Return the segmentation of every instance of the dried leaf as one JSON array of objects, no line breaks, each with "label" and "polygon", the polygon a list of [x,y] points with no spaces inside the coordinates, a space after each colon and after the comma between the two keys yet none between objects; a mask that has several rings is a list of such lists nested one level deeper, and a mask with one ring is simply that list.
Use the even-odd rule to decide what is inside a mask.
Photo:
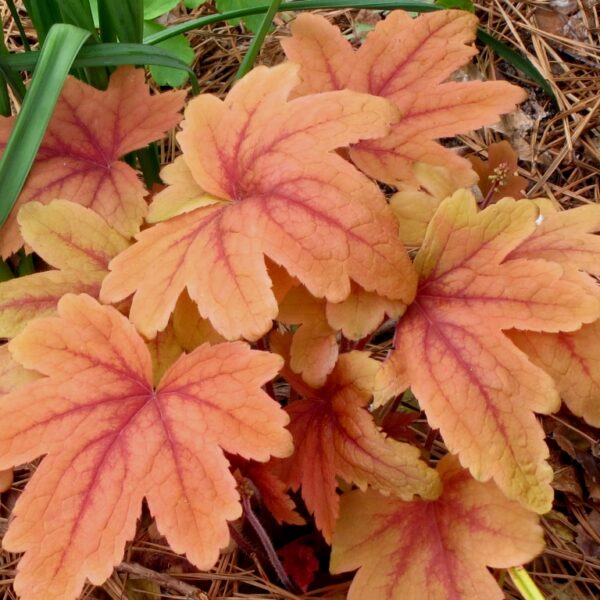
[{"label": "dried leaf", "polygon": [[352,352],[341,355],[325,386],[317,390],[304,385],[287,370],[282,371],[292,387],[302,394],[303,399],[293,401],[286,409],[291,419],[290,427],[296,448],[293,456],[281,462],[282,477],[294,491],[301,488],[302,496],[309,511],[314,514],[316,523],[326,540],[330,541],[338,513],[337,476],[364,489],[368,484],[387,494],[392,493],[408,500],[417,494],[425,497],[436,497],[439,493],[439,482],[433,471],[420,461],[418,449],[385,437],[375,424],[372,417],[365,409],[371,397],[374,380],[379,364],[364,353]]},{"label": "dried leaf", "polygon": [[4,410],[0,430],[0,469],[23,463],[46,454],[16,505],[2,546],[12,552],[24,552],[13,586],[23,600],[69,600],[78,597],[86,579],[99,586],[122,558],[125,542],[133,536],[143,497],[174,551],[184,553],[199,569],[211,569],[229,538],[227,522],[242,515],[238,494],[223,451],[266,462],[271,455],[282,457],[292,453],[291,435],[283,428],[289,418],[259,387],[275,375],[282,361],[278,356],[251,350],[243,343],[203,346],[177,360],[154,389],[150,353],[134,328],[115,308],[102,306],[88,296],[66,295],[58,305],[58,316],[34,320],[10,344],[11,353],[24,366],[47,376],[4,397]]},{"label": "dried leaf", "polygon": [[[92,209],[101,215],[121,234],[130,236],[137,232],[146,212],[145,191],[134,169],[117,159],[162,137],[166,131],[178,124],[185,95],[184,91],[170,91],[151,97],[144,78],[144,70],[131,67],[121,67],[112,74],[107,91],[101,91],[74,78],[69,78],[65,84],[41,146],[24,188],[2,230],[0,253],[4,259],[24,244],[17,226],[17,216],[20,206],[32,200],[47,203],[57,198],[73,201]],[[0,151],[5,147],[15,117],[0,117]]]},{"label": "dried leaf", "polygon": [[402,384],[409,383],[432,427],[439,428],[450,451],[458,454],[463,465],[469,468],[476,479],[484,481],[492,477],[505,493],[535,511],[544,512],[550,508],[552,470],[544,460],[548,455],[543,432],[533,412],[546,413],[557,410],[559,399],[552,381],[544,372],[533,366],[502,332],[511,328],[553,332],[572,331],[598,318],[599,302],[588,289],[565,276],[560,266],[543,260],[505,260],[508,254],[535,231],[538,209],[532,201],[506,199],[478,213],[475,199],[467,191],[460,191],[442,203],[429,226],[426,238],[415,263],[420,279],[417,297],[398,324],[391,366],[379,374],[378,389],[394,386],[394,372]]},{"label": "dried leaf", "polygon": [[485,566],[504,568],[519,565],[532,559],[544,549],[543,532],[536,516],[505,497],[492,482],[480,483],[471,478],[454,457],[446,456],[437,466],[445,490],[438,500],[404,502],[398,499],[384,497],[373,490],[351,492],[342,496],[340,517],[333,540],[331,571],[337,573],[359,569],[348,592],[348,600],[370,599],[397,600],[404,598],[426,598],[430,600],[480,600],[501,600],[505,595]]},{"label": "dried leaf", "polygon": [[295,539],[278,550],[284,568],[286,572],[303,592],[306,592],[313,581],[315,574],[319,569],[319,562],[315,556],[315,552],[312,546]]},{"label": "dried leaf", "polygon": [[41,272],[0,283],[0,337],[12,338],[33,318],[54,313],[57,303],[65,293],[86,293],[97,298],[102,281],[107,274],[110,260],[129,245],[126,239],[113,229],[95,212],[72,202],[56,200],[47,205],[31,201],[22,207],[18,219],[23,239],[38,255],[57,270]]},{"label": "dried leaf", "polygon": [[505,82],[446,82],[453,72],[468,62],[477,51],[471,44],[475,37],[477,21],[475,16],[464,11],[434,11],[413,19],[404,11],[394,11],[369,34],[365,43],[355,52],[339,30],[321,16],[302,14],[292,24],[292,37],[281,42],[289,59],[301,65],[302,84],[296,93],[303,94],[346,88],[389,98],[400,110],[402,117],[393,127],[389,135],[374,141],[365,141],[354,145],[349,155],[361,170],[372,177],[392,185],[413,180],[413,167],[416,161],[449,168],[457,186],[468,186],[474,182],[475,176],[468,161],[433,140],[451,136],[497,122],[502,114],[512,111],[526,97],[522,90]]},{"label": "dried leaf", "polygon": [[518,155],[507,140],[492,144],[488,147],[488,160],[484,161],[475,155],[467,156],[479,178],[478,184],[484,198],[486,198],[488,204],[496,202],[502,198],[509,197],[517,199],[522,198],[527,187],[527,180],[518,175]]},{"label": "dried leaf", "polygon": [[[393,106],[384,100],[349,91],[286,100],[299,81],[298,68],[286,63],[275,68],[258,67],[236,84],[224,102],[209,94],[196,97],[187,108],[182,132],[178,136],[186,165],[197,185],[197,197],[204,192],[221,199],[219,203],[178,216],[140,233],[138,243],[111,262],[112,272],[103,284],[102,300],[114,301],[135,293],[130,317],[147,338],[164,328],[178,298],[185,287],[204,315],[225,338],[257,339],[269,330],[278,310],[265,265],[265,254],[301,281],[313,295],[338,303],[349,295],[351,278],[366,289],[393,299],[411,299],[416,281],[408,258],[397,237],[385,199],[374,184],[331,150],[364,139],[384,135],[397,114]],[[190,198],[189,173],[181,184],[183,196]]]}]

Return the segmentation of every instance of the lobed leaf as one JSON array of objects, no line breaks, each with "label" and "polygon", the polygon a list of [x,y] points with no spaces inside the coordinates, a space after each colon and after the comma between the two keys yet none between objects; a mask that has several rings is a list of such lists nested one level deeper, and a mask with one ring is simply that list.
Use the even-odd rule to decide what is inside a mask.
[{"label": "lobed leaf", "polygon": [[446,456],[440,462],[437,469],[443,483],[443,492],[439,499],[431,501],[416,500],[409,502],[382,496],[373,490],[349,492],[342,497],[340,516],[333,538],[331,572],[337,573],[359,569],[348,592],[348,600],[423,598],[430,600],[477,600],[481,598],[501,600],[505,595],[485,566],[505,568],[522,564],[533,558],[544,549],[543,532],[536,516],[505,497],[492,482],[480,483],[471,478],[454,457]]},{"label": "lobed leaf", "polygon": [[406,183],[399,185],[398,191],[390,199],[390,205],[399,225],[399,236],[407,247],[420,247],[424,240],[428,225],[438,208],[442,200],[450,196],[458,189],[452,179],[451,172],[447,168],[416,162],[413,172],[416,183]]},{"label": "lobed leaf", "polygon": [[315,388],[321,387],[335,366],[339,353],[336,331],[328,323],[325,312],[327,302],[323,299],[316,299],[302,286],[296,286],[287,293],[279,304],[278,321],[288,325],[301,325],[293,334],[290,350],[290,367],[294,373],[300,374],[305,382]]},{"label": "lobed leaf", "polygon": [[489,197],[488,203],[493,203],[505,197],[522,198],[527,187],[527,180],[518,175],[517,153],[507,141],[503,141],[489,145],[488,150],[488,160],[484,161],[478,157],[473,155],[467,157],[479,177],[478,185],[484,197]]},{"label": "lobed leaf", "polygon": [[3,540],[4,549],[23,553],[13,586],[23,600],[68,600],[77,598],[86,579],[99,586],[122,558],[125,542],[132,538],[144,496],[159,528],[175,552],[183,552],[199,569],[211,569],[229,538],[227,522],[242,515],[238,494],[223,451],[265,462],[270,456],[287,457],[292,451],[291,437],[284,428],[289,418],[260,388],[277,373],[281,358],[251,349],[242,342],[201,347],[178,359],[166,372],[158,385],[154,388],[150,353],[132,325],[115,308],[102,306],[87,295],[66,295],[59,303],[58,316],[34,320],[10,344],[11,353],[20,364],[47,376],[3,397],[4,411],[0,429],[0,469],[46,455],[14,507],[12,521]]},{"label": "lobed leaf", "polygon": [[398,324],[390,364],[381,371],[377,388],[386,390],[409,383],[432,427],[439,428],[450,451],[458,454],[463,465],[469,468],[475,478],[484,481],[492,477],[505,493],[535,511],[544,512],[550,508],[552,470],[544,461],[548,454],[542,429],[535,419],[534,412],[548,413],[558,409],[558,396],[551,379],[531,363],[504,335],[503,330],[513,329],[551,332],[573,331],[597,318],[599,307],[597,295],[579,280],[568,276],[559,265],[542,260],[505,259],[535,231],[538,210],[534,202],[505,199],[479,213],[473,195],[461,190],[442,203],[428,228],[426,238],[414,263],[420,276],[417,297]]},{"label": "lobed leaf", "polygon": [[44,271],[0,283],[0,337],[13,338],[32,318],[53,314],[60,298],[67,293],[85,293],[97,297],[101,283],[107,273],[109,261],[128,246],[127,240],[107,224],[101,217],[91,210],[72,202],[56,200],[47,205],[36,202],[28,202],[21,208],[18,219],[23,239],[44,261],[59,270]]},{"label": "lobed leaf", "polygon": [[[325,386],[319,389],[312,389],[298,381],[288,369],[283,372],[290,385],[302,395],[302,399],[293,401],[286,409],[291,418],[290,427],[296,448],[294,455],[281,463],[278,469],[286,483],[294,490],[300,489],[309,512],[314,513],[316,524],[326,540],[330,542],[338,514],[339,500],[337,490],[337,476],[364,489],[369,485],[387,494],[394,494],[408,500],[416,494],[430,498],[439,495],[439,482],[434,472],[419,460],[419,450],[415,447],[398,442],[382,434],[365,408],[370,401],[375,377],[379,364],[364,353],[352,352],[341,355]],[[271,345],[276,351],[285,353],[285,340]]]},{"label": "lobed leaf", "polygon": [[[339,302],[349,296],[351,280],[388,298],[409,301],[414,293],[415,277],[409,260],[397,237],[384,197],[374,184],[333,151],[337,147],[384,134],[396,116],[395,108],[383,99],[348,91],[335,92],[287,100],[299,80],[297,66],[285,64],[272,68],[258,67],[237,83],[224,101],[205,94],[189,102],[182,131],[178,136],[188,171],[181,179],[182,196],[188,199],[210,195],[222,201],[172,218],[139,234],[137,243],[111,262],[111,273],[104,282],[101,297],[109,303],[134,294],[130,317],[141,332],[149,338],[165,327],[179,295],[185,289],[218,332],[227,338],[257,339],[269,330],[278,310],[265,264],[265,255],[303,283],[313,296]],[[197,187],[193,194],[189,188],[193,178]],[[174,181],[179,171],[171,171]]]},{"label": "lobed leaf", "polygon": [[[597,356],[597,345],[600,338],[600,322],[596,321],[574,332],[542,333],[523,331],[510,331],[509,335],[512,341],[527,354],[531,361],[552,376],[566,404],[572,412],[594,426],[600,426],[600,361]],[[600,206],[589,205],[558,212],[547,202],[541,202],[541,222],[533,234],[509,254],[509,258],[519,259],[537,257],[556,262],[571,272],[584,271],[597,276],[600,272],[600,238],[593,233],[600,231]],[[598,293],[596,282],[588,280],[593,292]]]},{"label": "lobed leaf", "polygon": [[497,122],[502,114],[512,111],[526,96],[521,89],[506,82],[459,82],[447,81],[451,74],[466,63],[477,51],[471,43],[475,40],[477,21],[475,15],[459,10],[432,12],[413,19],[404,11],[394,11],[378,24],[362,46],[355,52],[339,30],[322,17],[308,14],[300,15],[292,25],[292,36],[281,42],[288,59],[301,65],[302,84],[296,90],[298,94],[304,94],[346,88],[389,98],[399,109],[402,118],[394,124],[389,134],[381,139],[364,141],[351,147],[350,155],[355,164],[367,175],[392,185],[413,180],[413,167],[416,161],[449,168],[457,186],[470,186],[476,177],[468,161],[433,141]]},{"label": "lobed leaf", "polygon": [[[112,75],[107,91],[101,91],[70,77],[66,82],[26,183],[9,217],[1,230],[0,255],[5,258],[20,248],[23,243],[17,224],[17,214],[20,207],[31,200],[47,203],[57,198],[74,201],[97,212],[122,234],[129,236],[137,232],[147,209],[144,201],[145,191],[134,169],[117,159],[162,137],[166,131],[178,123],[185,93],[181,91],[172,91],[151,97],[144,79],[144,71],[128,67],[121,67]],[[14,117],[0,118],[0,152],[4,148],[14,121]]]}]

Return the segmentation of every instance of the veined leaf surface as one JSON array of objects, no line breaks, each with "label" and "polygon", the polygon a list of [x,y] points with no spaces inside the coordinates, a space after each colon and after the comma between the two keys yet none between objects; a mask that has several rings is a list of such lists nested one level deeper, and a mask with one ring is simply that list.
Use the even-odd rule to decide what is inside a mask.
[{"label": "veined leaf surface", "polygon": [[[371,398],[374,381],[379,364],[364,353],[355,351],[341,355],[325,386],[319,389],[312,389],[304,384],[286,368],[283,373],[291,386],[302,394],[303,398],[290,403],[286,409],[291,418],[290,427],[296,448],[293,456],[280,463],[279,473],[293,490],[301,488],[302,496],[325,539],[329,541],[334,530],[339,508],[339,498],[337,490],[337,476],[364,489],[369,485],[387,494],[393,494],[409,500],[416,494],[426,497],[435,497],[440,493],[439,481],[434,471],[419,459],[420,454],[417,448],[386,437],[375,424],[366,407]],[[272,340],[272,348],[285,353],[286,340]]]},{"label": "veined leaf surface", "polygon": [[[200,199],[208,194],[222,201],[191,210],[140,233],[138,243],[112,261],[110,274],[102,286],[103,301],[115,301],[134,294],[130,318],[144,335],[152,337],[164,327],[184,287],[218,332],[227,338],[257,339],[269,330],[278,310],[265,263],[265,255],[303,283],[313,296],[339,302],[349,296],[351,280],[390,299],[411,300],[417,278],[398,236],[388,205],[377,186],[332,150],[365,139],[385,135],[398,113],[385,99],[349,91],[338,91],[288,100],[290,93],[299,82],[298,67],[287,63],[274,68],[258,67],[237,83],[224,101],[210,95],[202,95],[189,102],[179,139],[188,171],[177,184],[183,163],[170,172],[171,184],[187,199]],[[198,186],[197,194],[189,188],[193,180]]]},{"label": "veined leaf surface", "polygon": [[282,409],[261,390],[261,386],[275,375],[282,362],[279,356],[252,350],[242,342],[200,347],[175,361],[154,388],[150,353],[133,326],[115,308],[102,306],[87,295],[66,295],[58,305],[58,316],[33,320],[8,346],[18,363],[47,376],[3,397],[3,417],[0,427],[0,468],[7,468],[46,455],[13,509],[13,518],[2,544],[7,550],[24,553],[13,586],[23,600],[71,600],[78,596],[87,578],[99,586],[123,556],[125,542],[133,537],[143,497],[174,551],[184,553],[199,569],[211,569],[229,538],[227,522],[242,515],[236,485],[223,451],[265,462],[271,456],[286,457],[292,452],[291,436],[284,428],[289,419]]},{"label": "veined leaf surface", "polygon": [[[4,259],[20,248],[23,243],[17,223],[17,214],[22,204],[35,200],[46,203],[58,198],[75,202],[92,209],[101,215],[123,235],[130,236],[138,232],[147,208],[144,199],[146,192],[135,171],[118,158],[159,138],[179,122],[185,91],[173,91],[151,96],[144,78],[144,70],[121,66],[111,77],[108,89],[101,91],[74,78],[67,79],[35,161],[24,188],[1,231],[0,242],[0,254]],[[4,148],[14,121],[14,117],[0,117],[0,152]]]},{"label": "veined leaf surface", "polygon": [[129,245],[128,241],[95,212],[76,203],[56,199],[47,205],[32,201],[23,205],[18,217],[22,238],[33,251],[56,270],[39,272],[0,283],[0,337],[12,338],[33,318],[53,314],[61,297],[68,293],[85,293],[97,298],[102,281],[107,274],[110,260]]},{"label": "veined leaf surface", "polygon": [[459,10],[430,12],[413,19],[404,11],[394,11],[376,26],[356,52],[339,30],[321,16],[306,14],[300,15],[291,26],[293,36],[283,40],[282,45],[288,58],[302,66],[302,83],[296,90],[298,95],[346,88],[389,98],[399,109],[401,116],[387,136],[353,145],[350,157],[363,172],[381,181],[394,185],[412,180],[415,161],[449,168],[457,185],[468,186],[474,183],[477,177],[468,161],[434,141],[439,138],[448,137],[497,122],[502,114],[512,111],[526,96],[523,90],[506,82],[465,82],[447,81],[451,74],[470,60],[478,52],[472,44],[476,35],[477,18],[473,15]]},{"label": "veined leaf surface", "polygon": [[532,559],[544,549],[543,530],[539,525],[537,516],[505,497],[493,482],[482,483],[475,481],[453,456],[446,456],[440,462],[437,469],[443,484],[443,493],[438,500],[406,502],[396,498],[385,497],[373,490],[349,492],[342,497],[340,516],[333,538],[331,564],[332,574],[359,569],[348,592],[348,600],[401,600],[407,598],[426,598],[430,600],[501,600],[505,595],[485,566],[504,568],[519,565]]},{"label": "veined leaf surface", "polygon": [[532,201],[505,199],[479,213],[474,198],[467,191],[459,191],[441,204],[428,229],[426,238],[415,262],[420,280],[416,299],[398,323],[395,339],[395,350],[380,374],[377,388],[399,391],[393,381],[409,385],[425,411],[431,426],[439,429],[450,451],[458,454],[463,465],[469,468],[476,479],[484,481],[492,477],[504,492],[533,510],[544,512],[550,509],[552,470],[544,460],[548,455],[543,432],[533,413],[550,413],[559,407],[559,398],[551,379],[529,361],[502,332],[509,329],[555,332],[573,331],[597,318],[599,307],[597,296],[587,287],[567,276],[560,265],[542,260],[504,259],[535,231],[538,208]]}]

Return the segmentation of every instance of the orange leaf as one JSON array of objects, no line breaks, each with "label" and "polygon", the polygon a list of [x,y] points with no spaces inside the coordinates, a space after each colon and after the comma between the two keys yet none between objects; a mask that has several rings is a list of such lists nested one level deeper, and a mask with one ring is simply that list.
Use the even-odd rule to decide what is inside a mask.
[{"label": "orange leaf", "polygon": [[600,341],[600,321],[596,321],[575,332],[554,334],[530,332],[510,331],[509,337],[530,359],[534,364],[543,369],[553,378],[565,403],[574,414],[583,418],[593,426],[600,427],[600,358],[598,354],[598,345]]},{"label": "orange leaf", "polygon": [[309,511],[315,515],[316,524],[328,542],[331,538],[338,513],[337,476],[364,489],[368,484],[388,494],[392,493],[408,500],[418,493],[424,497],[435,497],[439,492],[439,482],[433,471],[420,461],[418,449],[385,437],[375,424],[372,417],[365,409],[371,397],[374,380],[379,364],[364,353],[352,352],[341,355],[333,372],[324,387],[316,390],[302,384],[290,373],[284,370],[284,375],[292,387],[303,395],[303,399],[294,401],[287,407],[291,420],[290,427],[296,448],[294,455],[281,463],[281,472],[284,479],[292,489],[302,488],[302,496]]},{"label": "orange leaf", "polygon": [[23,600],[67,600],[77,598],[87,577],[93,584],[102,584],[122,557],[125,541],[133,537],[143,497],[174,551],[184,553],[200,569],[210,569],[229,540],[227,522],[242,515],[235,483],[222,450],[264,462],[272,455],[282,457],[292,452],[291,436],[283,429],[289,418],[259,387],[275,375],[282,362],[278,356],[251,350],[242,342],[201,347],[177,360],[154,389],[150,353],[129,321],[113,308],[102,306],[88,296],[67,295],[58,304],[58,316],[34,320],[8,345],[20,364],[48,376],[4,397],[4,410],[0,430],[0,469],[46,455],[16,505],[2,546],[15,552],[23,552],[14,585]]},{"label": "orange leaf", "polygon": [[216,332],[208,320],[202,318],[199,313],[196,305],[191,299],[185,290],[178,300],[172,316],[172,321],[173,331],[178,344],[187,352],[190,352],[199,346],[205,343],[213,345],[225,341],[223,337]]},{"label": "orange leaf", "polygon": [[492,477],[504,492],[535,511],[544,512],[550,508],[552,470],[544,460],[548,455],[543,431],[532,412],[548,413],[558,408],[558,396],[550,378],[532,364],[504,335],[503,330],[514,328],[553,332],[572,331],[598,318],[599,302],[586,287],[565,276],[560,266],[543,260],[504,259],[536,229],[537,206],[532,202],[506,199],[478,213],[475,199],[467,191],[460,191],[443,202],[430,224],[425,241],[415,261],[420,280],[417,297],[398,324],[391,368],[382,370],[377,387],[381,389],[393,384],[392,376],[397,366],[402,383],[409,382],[432,427],[439,428],[450,451],[459,454],[462,464],[470,469],[476,479],[486,480]]},{"label": "orange leaf", "polygon": [[392,318],[397,318],[407,307],[401,302],[393,301],[363,289],[353,284],[351,293],[347,299],[340,303],[327,302],[326,307],[326,315],[328,323],[336,330],[341,330],[346,338],[356,341],[361,340],[378,328],[386,315]]},{"label": "orange leaf", "polygon": [[72,202],[56,200],[47,205],[30,201],[21,208],[18,219],[23,239],[38,255],[57,270],[41,272],[0,283],[0,337],[13,338],[31,319],[53,313],[60,298],[67,293],[86,293],[97,298],[102,281],[107,274],[110,260],[129,245],[126,239],[113,229],[95,212]]},{"label": "orange leaf", "polygon": [[404,502],[395,498],[387,498],[370,489],[367,493],[354,491],[344,495],[341,501],[341,514],[333,540],[331,571],[337,573],[358,569],[349,591],[348,600],[399,600],[405,598],[426,598],[430,600],[497,600],[504,598],[503,592],[485,567],[506,568],[530,561],[544,549],[543,532],[536,516],[505,497],[492,482],[480,483],[472,479],[453,456],[445,456],[437,467],[445,489],[438,500]]},{"label": "orange leaf", "polygon": [[477,19],[467,11],[435,11],[413,19],[404,11],[394,11],[368,35],[365,43],[355,52],[339,30],[321,16],[302,14],[292,24],[292,37],[281,42],[289,59],[300,64],[303,83],[297,90],[301,94],[346,88],[389,98],[400,110],[402,117],[393,127],[389,135],[381,139],[359,143],[352,148],[350,156],[361,170],[372,177],[393,185],[405,180],[413,181],[413,164],[420,162],[449,168],[457,185],[470,186],[476,178],[469,162],[433,141],[497,122],[501,114],[512,111],[526,96],[522,90],[505,82],[447,82],[448,77],[478,52],[471,44],[475,38]]},{"label": "orange leaf", "polygon": [[338,357],[338,348],[336,332],[328,323],[325,312],[326,300],[314,298],[303,286],[297,286],[289,291],[280,303],[279,312],[277,319],[282,323],[290,325],[301,325],[293,334],[290,351],[290,367],[294,373],[301,374],[304,381],[314,388],[322,386],[335,365]]},{"label": "orange leaf", "polygon": [[[13,360],[6,344],[0,347],[0,399],[6,394],[31,381],[38,379],[40,375],[34,371],[27,370]],[[13,468],[10,469],[0,470],[0,493],[7,491],[12,486],[13,480]]]},{"label": "orange leaf", "polygon": [[294,525],[304,525],[305,521],[296,511],[295,503],[286,492],[288,486],[273,472],[271,463],[260,463],[253,461],[248,461],[235,457],[232,464],[240,469],[241,474],[249,479],[256,488],[260,503],[266,507],[273,518],[279,523],[286,523]]},{"label": "orange leaf", "polygon": [[[2,230],[0,253],[4,259],[19,248],[23,242],[17,226],[17,214],[20,206],[34,199],[46,203],[57,198],[74,201],[92,209],[101,215],[122,234],[130,236],[137,232],[146,212],[145,191],[134,169],[117,159],[162,137],[166,131],[178,123],[186,92],[171,91],[150,97],[143,69],[122,66],[112,75],[107,91],[101,91],[71,77],[66,81],[42,144],[23,190]],[[14,119],[0,117],[0,151],[5,147]]]},{"label": "orange leaf", "polygon": [[413,184],[399,184],[399,191],[390,198],[390,205],[399,225],[399,234],[404,244],[409,247],[420,247],[423,242],[428,225],[439,206],[442,200],[452,195],[458,188],[453,182],[450,171],[443,167],[429,165],[425,163],[415,163],[414,174],[418,187]]},{"label": "orange leaf", "polygon": [[557,211],[549,201],[537,200],[540,209],[539,224],[531,235],[524,240],[508,255],[508,259],[529,258],[537,258],[559,263],[564,267],[568,269],[585,271],[592,274],[600,275],[600,237],[594,233],[600,232],[600,206],[596,204],[587,205],[564,211]]},{"label": "orange leaf", "polygon": [[416,281],[406,252],[400,244],[384,198],[377,186],[334,152],[334,148],[385,134],[398,113],[387,101],[350,91],[334,92],[288,100],[291,90],[300,82],[296,65],[284,64],[274,68],[258,67],[236,84],[224,102],[209,94],[192,99],[186,111],[182,131],[178,136],[187,170],[181,193],[190,198],[189,184],[193,177],[200,191],[221,198],[221,202],[182,214],[142,232],[134,246],[114,259],[101,293],[104,301],[114,301],[135,293],[130,318],[148,338],[165,327],[179,294],[185,287],[204,315],[224,337],[256,340],[270,329],[278,309],[265,264],[265,254],[303,283],[314,296],[340,302],[349,295],[351,278],[366,289],[394,299],[411,299]]},{"label": "orange leaf", "polygon": [[33,371],[25,369],[21,365],[14,361],[9,351],[7,343],[0,346],[0,397],[15,390],[20,386],[40,378],[39,374]]},{"label": "orange leaf", "polygon": [[[509,331],[510,339],[528,355],[532,362],[550,374],[555,381],[563,399],[572,412],[594,426],[600,427],[600,361],[597,350],[600,333],[600,322],[597,321],[574,332],[553,334],[522,331]],[[600,274],[600,236],[591,234],[600,230],[600,205],[588,205],[565,211],[557,212],[546,202],[542,207],[542,222],[532,235],[510,253],[509,258],[525,258],[536,257],[560,263],[565,269],[586,271],[596,275]],[[597,291],[597,283],[589,281]]]},{"label": "orange leaf", "polygon": [[478,157],[473,155],[467,157],[479,177],[478,185],[485,199],[489,194],[488,204],[493,203],[505,197],[509,197],[517,199],[522,198],[527,187],[527,180],[518,175],[517,154],[507,140],[497,143],[491,144],[488,148],[488,160],[484,161]]}]

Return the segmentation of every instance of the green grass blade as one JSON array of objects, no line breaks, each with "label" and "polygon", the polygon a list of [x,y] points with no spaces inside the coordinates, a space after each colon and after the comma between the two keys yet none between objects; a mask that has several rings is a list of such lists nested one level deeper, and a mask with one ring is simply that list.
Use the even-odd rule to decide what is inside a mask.
[{"label": "green grass blade", "polygon": [[[440,8],[424,2],[418,2],[391,0],[299,0],[301,1],[282,2],[279,8],[279,12],[292,11],[303,11],[332,8],[354,8],[358,9],[365,8],[385,10],[402,9],[418,12],[431,12]],[[215,23],[246,16],[266,13],[271,5],[265,4],[259,6],[214,14],[188,20],[179,24],[168,27],[163,31],[143,38],[145,44],[155,44],[177,35]]]},{"label": "green grass blade", "polygon": [[513,582],[525,600],[545,600],[542,594],[527,572],[523,567],[515,567],[507,569]]},{"label": "green grass blade", "polygon": [[96,41],[100,41],[99,37],[94,24],[92,13],[89,2],[80,0],[61,0],[59,6],[63,22],[71,24],[91,32],[92,36]]},{"label": "green grass blade", "polygon": [[7,117],[11,115],[11,107],[10,100],[7,83],[3,75],[0,73],[0,115]]},{"label": "green grass blade", "polygon": [[498,40],[481,28],[478,28],[477,38],[491,48],[495,53],[535,82],[556,102],[556,98],[553,90],[547,79],[543,76],[529,60],[502,42]]},{"label": "green grass blade", "polygon": [[[0,115],[5,116],[11,116],[11,106],[8,88],[8,80],[0,68]],[[0,28],[0,55],[4,54],[8,54],[4,41],[3,31]]]},{"label": "green grass blade", "polygon": [[47,36],[51,27],[55,24],[61,22],[61,17],[56,0],[23,0],[24,5],[37,33],[39,42],[43,43]]},{"label": "green grass blade", "polygon": [[[2,77],[11,87],[18,101],[21,102],[25,94],[26,89],[19,73],[14,72],[9,69],[4,67],[0,64],[0,72]],[[0,29],[0,58],[11,55],[5,45],[4,38],[4,34],[2,29]]]},{"label": "green grass blade", "polygon": [[251,70],[261,49],[267,34],[271,28],[273,20],[280,7],[282,0],[272,0],[268,10],[265,15],[239,68],[236,74],[236,79],[243,77],[247,72]]},{"label": "green grass blade", "polygon": [[[131,44],[109,43],[89,45],[81,49],[77,57],[73,62],[73,67],[81,68],[123,65],[131,64],[136,65],[156,65],[184,70],[190,75],[193,94],[199,93],[199,84],[193,69],[171,53],[164,49],[142,44]],[[38,61],[40,52],[30,52],[4,56],[0,55],[0,70],[32,70]]]},{"label": "green grass blade", "polygon": [[122,43],[138,43],[142,41],[143,35],[143,0],[98,0],[99,13],[104,16],[112,31]]},{"label": "green grass blade", "polygon": [[14,3],[14,0],[7,0],[7,4],[12,18],[16,26],[22,41],[23,47],[28,52],[31,48],[29,43],[17,9]]},{"label": "green grass blade", "polygon": [[0,226],[4,223],[19,195],[35,158],[65,80],[75,57],[90,34],[88,31],[65,24],[56,24],[50,30],[41,51],[38,64],[34,72],[31,83],[0,161]]}]

